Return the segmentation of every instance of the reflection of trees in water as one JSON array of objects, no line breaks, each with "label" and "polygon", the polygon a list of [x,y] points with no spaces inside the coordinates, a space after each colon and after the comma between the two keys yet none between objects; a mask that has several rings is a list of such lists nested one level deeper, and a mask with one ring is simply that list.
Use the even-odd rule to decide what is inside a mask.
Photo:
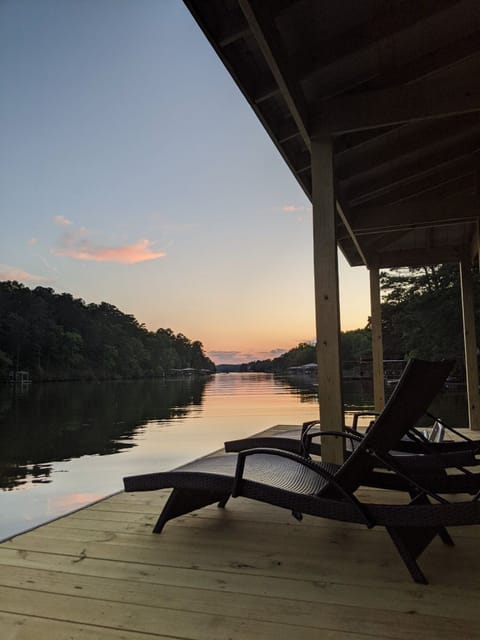
[{"label": "reflection of trees in water", "polygon": [[314,376],[297,374],[290,374],[292,375],[275,376],[275,381],[280,384],[285,388],[289,390],[292,395],[299,397],[300,401],[305,402],[310,402],[317,399],[318,395],[318,388],[316,384],[316,377]]},{"label": "reflection of trees in water", "polygon": [[347,381],[344,381],[343,388],[345,411],[352,412],[373,410],[373,385],[371,380],[351,380]]},{"label": "reflection of trees in water", "polygon": [[[449,425],[462,427],[468,425],[468,409],[465,388],[461,387],[445,390],[437,396],[430,408],[430,413],[444,419]],[[373,385],[371,380],[348,380],[343,383],[344,408],[346,413],[352,413],[358,411],[368,411],[373,410]],[[318,389],[315,376],[297,375],[276,378],[277,381],[290,390],[292,394],[300,397],[302,401],[309,402],[318,400]],[[426,415],[420,422],[418,426],[430,426],[433,420]],[[386,390],[386,398],[390,395],[395,386],[388,386]],[[349,424],[348,417],[346,423]]]},{"label": "reflection of trees in water", "polygon": [[103,455],[115,453],[134,446],[133,436],[146,422],[156,420],[161,421],[178,418],[187,415],[191,405],[201,405],[207,379],[189,379],[172,381],[154,380],[93,383],[68,383],[34,384],[29,387],[28,393],[18,393],[13,386],[0,385],[0,488],[12,488],[28,481],[38,482],[47,481],[51,471],[50,462],[76,458],[86,455]]},{"label": "reflection of trees in water", "polygon": [[[344,382],[343,386],[344,402],[346,411],[355,411],[372,409],[373,403],[373,389],[371,381],[367,380],[350,380]],[[318,388],[316,376],[295,374],[276,378],[279,381],[294,395],[299,396],[302,401],[316,401],[318,397]]]}]

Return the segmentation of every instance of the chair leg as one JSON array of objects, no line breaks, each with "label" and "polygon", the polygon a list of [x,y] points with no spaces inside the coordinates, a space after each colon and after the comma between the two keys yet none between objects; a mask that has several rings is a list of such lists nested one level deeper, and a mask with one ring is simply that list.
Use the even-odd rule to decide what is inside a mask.
[{"label": "chair leg", "polygon": [[231,494],[228,494],[228,495],[218,502],[218,503],[217,507],[220,508],[224,509],[228,501],[231,496]]},{"label": "chair leg", "polygon": [[444,544],[448,546],[454,546],[454,542],[449,533],[447,529],[442,527],[438,530],[438,534]]},{"label": "chair leg", "polygon": [[179,489],[173,489],[161,513],[153,530],[154,533],[160,533],[167,522],[172,519],[208,505],[217,502],[227,502],[229,495],[221,492]]},{"label": "chair leg", "polygon": [[[448,531],[445,527],[440,527],[437,529],[437,533],[444,544],[448,546],[454,546],[454,543]],[[424,494],[417,494],[410,492],[412,500],[412,504],[430,504],[428,497]]]},{"label": "chair leg", "polygon": [[442,528],[432,527],[386,527],[398,551],[415,582],[428,585],[428,581],[418,565],[416,561],[421,554],[428,546],[433,539],[438,535],[444,540],[443,536],[450,537],[446,530]]}]

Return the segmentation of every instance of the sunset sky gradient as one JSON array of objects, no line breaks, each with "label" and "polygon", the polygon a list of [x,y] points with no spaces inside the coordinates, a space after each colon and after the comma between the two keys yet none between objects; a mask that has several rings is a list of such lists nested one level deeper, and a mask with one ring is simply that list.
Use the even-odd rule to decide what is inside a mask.
[{"label": "sunset sky gradient", "polygon": [[[180,0],[1,0],[0,5],[0,134],[2,142],[0,153],[0,280],[16,279],[29,286],[45,285],[91,302],[107,301],[152,329],[168,327],[202,343],[215,363],[274,357],[300,342],[314,339],[314,313],[311,206],[263,128]],[[342,328],[365,327],[369,313],[368,276],[365,268],[350,269],[340,256]]]}]

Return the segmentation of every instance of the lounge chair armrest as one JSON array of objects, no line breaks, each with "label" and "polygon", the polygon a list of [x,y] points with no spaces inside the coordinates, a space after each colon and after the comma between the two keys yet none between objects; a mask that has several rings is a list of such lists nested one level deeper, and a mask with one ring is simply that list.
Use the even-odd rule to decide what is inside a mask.
[{"label": "lounge chair armrest", "polygon": [[354,440],[360,442],[363,440],[363,436],[356,432],[346,428],[345,430],[339,431],[322,431],[315,433],[311,434],[307,434],[311,440],[312,439],[318,437],[325,436],[344,437],[342,438]]},{"label": "lounge chair armrest", "polygon": [[379,412],[371,411],[367,411],[365,412],[356,412],[353,414],[352,427],[353,430],[356,431],[358,430],[358,419],[361,417],[369,417],[369,416],[376,419],[380,414]]},{"label": "lounge chair armrest", "polygon": [[318,437],[329,436],[340,437],[345,439],[349,439],[353,446],[354,441],[360,442],[363,440],[363,436],[349,428],[345,428],[341,431],[319,431],[314,433],[310,433],[307,431],[301,436],[301,449],[303,454],[307,456],[309,455],[311,444],[313,439]]},{"label": "lounge chair armrest", "polygon": [[246,458],[255,454],[272,455],[292,460],[300,465],[309,468],[328,481],[328,485],[336,490],[349,502],[354,506],[361,515],[367,527],[372,528],[376,524],[366,508],[353,494],[349,492],[335,480],[334,475],[329,472],[324,468],[310,459],[288,451],[278,449],[266,448],[257,448],[240,451],[238,455],[234,480],[231,493],[231,497],[238,497],[241,493],[241,484],[245,467]]},{"label": "lounge chair armrest", "polygon": [[301,432],[301,437],[305,433],[309,431],[314,427],[316,426],[320,427],[320,421],[318,420],[311,420],[313,421],[308,421],[303,423],[302,425]]},{"label": "lounge chair armrest", "polygon": [[[319,429],[321,429],[321,424],[319,420],[311,420],[313,421],[304,422],[302,425],[301,432],[301,436],[305,433],[310,432],[313,427],[318,426]],[[345,425],[344,425],[342,429],[342,433],[344,431],[352,433],[357,433],[354,429]]]},{"label": "lounge chair armrest", "polygon": [[317,419],[312,421],[309,421],[302,424],[300,439],[301,452],[304,457],[309,457],[309,449],[313,435],[309,432],[316,426],[320,427],[320,423]]}]

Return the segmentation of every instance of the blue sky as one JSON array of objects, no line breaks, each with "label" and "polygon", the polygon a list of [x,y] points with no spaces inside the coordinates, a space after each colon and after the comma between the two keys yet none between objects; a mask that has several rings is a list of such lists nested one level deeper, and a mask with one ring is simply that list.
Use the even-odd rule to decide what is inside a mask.
[{"label": "blue sky", "polygon": [[[48,286],[91,302],[108,301],[153,329],[168,327],[202,343],[216,363],[270,357],[314,337],[314,317],[311,209],[308,201],[238,89],[180,0],[0,0],[0,213],[3,227],[0,239],[0,279],[16,279],[30,286]],[[367,271],[362,268],[351,269],[340,259],[342,325],[345,330],[365,326],[369,312]]]}]

